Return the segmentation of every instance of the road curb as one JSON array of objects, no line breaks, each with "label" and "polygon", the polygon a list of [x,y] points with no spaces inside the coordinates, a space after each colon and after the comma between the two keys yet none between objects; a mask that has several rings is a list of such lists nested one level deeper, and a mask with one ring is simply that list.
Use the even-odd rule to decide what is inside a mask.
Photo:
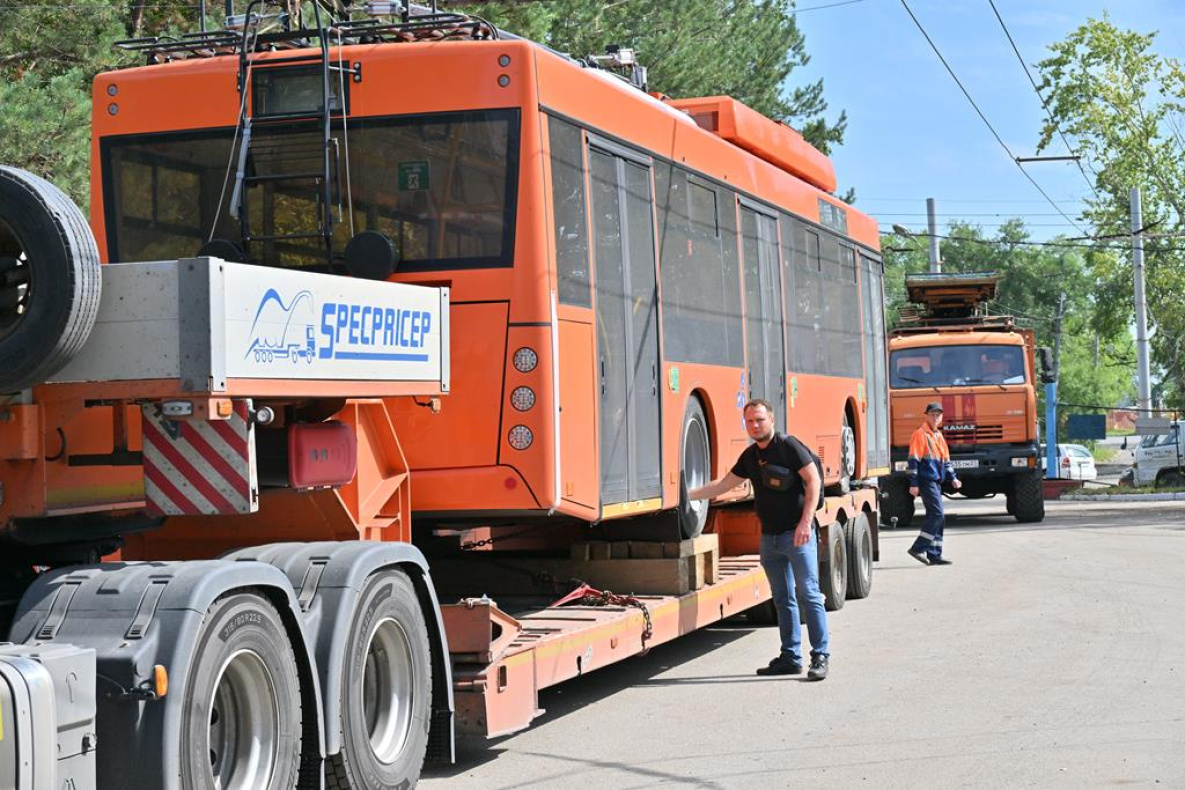
[{"label": "road curb", "polygon": [[1147,501],[1185,501],[1185,493],[1173,492],[1175,493],[1133,494],[1068,495],[1061,496],[1058,501],[1128,501],[1132,502]]}]

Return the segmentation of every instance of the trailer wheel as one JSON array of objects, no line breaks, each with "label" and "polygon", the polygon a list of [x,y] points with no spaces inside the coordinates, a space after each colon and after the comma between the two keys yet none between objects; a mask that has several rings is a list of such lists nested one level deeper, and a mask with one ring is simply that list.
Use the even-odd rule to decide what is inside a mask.
[{"label": "trailer wheel", "polygon": [[761,626],[769,626],[777,624],[777,611],[772,599],[747,609],[745,613],[747,619],[751,624]]},{"label": "trailer wheel", "polygon": [[1030,523],[1042,521],[1045,515],[1042,476],[1039,472],[1019,475],[1014,479],[1014,493],[1011,511],[1018,523]]},{"label": "trailer wheel", "polygon": [[341,687],[341,751],[327,763],[326,787],[330,790],[412,787],[416,784],[423,764],[429,732],[432,679],[428,629],[412,582],[402,571],[391,569],[374,573],[364,589],[353,615]]},{"label": "trailer wheel", "polygon": [[847,526],[847,544],[849,564],[846,597],[853,600],[866,598],[870,594],[872,585],[872,536],[867,514],[859,513]]},{"label": "trailer wheel", "polygon": [[181,736],[181,786],[188,788],[231,790],[285,790],[296,784],[301,746],[302,712],[297,663],[283,624],[275,608],[259,594],[238,593],[217,600],[207,611],[196,646],[187,684]]},{"label": "trailer wheel", "polygon": [[884,486],[884,496],[881,511],[882,524],[890,527],[894,527],[893,518],[897,519],[895,526],[899,528],[908,528],[912,522],[915,506],[914,497],[909,494],[908,480],[902,479],[889,479]]},{"label": "trailer wheel", "polygon": [[697,398],[691,397],[688,402],[681,435],[681,479],[678,517],[681,535],[686,539],[698,537],[706,524],[709,504],[707,500],[690,501],[685,493],[689,490],[704,485],[711,481],[711,448],[705,415]]},{"label": "trailer wheel", "polygon": [[90,334],[99,306],[101,271],[97,246],[81,210],[59,189],[41,178],[20,169],[0,166],[0,392],[15,392],[46,380],[77,354]]},{"label": "trailer wheel", "polygon": [[821,544],[819,548],[819,580],[820,588],[825,597],[825,610],[830,611],[837,611],[843,608],[847,596],[848,578],[848,569],[847,548],[844,525],[836,521],[829,527],[826,552]]}]

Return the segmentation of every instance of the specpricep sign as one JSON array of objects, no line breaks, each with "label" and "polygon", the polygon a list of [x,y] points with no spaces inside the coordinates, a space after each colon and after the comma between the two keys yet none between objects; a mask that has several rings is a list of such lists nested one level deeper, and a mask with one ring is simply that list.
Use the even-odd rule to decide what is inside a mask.
[{"label": "specpricep sign", "polygon": [[226,269],[226,376],[236,378],[434,380],[441,375],[444,300],[439,289],[277,269],[228,265]]}]

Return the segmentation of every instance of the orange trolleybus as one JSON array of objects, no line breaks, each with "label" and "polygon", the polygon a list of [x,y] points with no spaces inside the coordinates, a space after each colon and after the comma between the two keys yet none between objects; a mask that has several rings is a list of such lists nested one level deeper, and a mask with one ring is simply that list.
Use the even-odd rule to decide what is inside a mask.
[{"label": "orange trolleybus", "polygon": [[[451,288],[451,386],[437,413],[409,400],[390,403],[414,477],[412,508],[421,524],[467,521],[486,525],[560,516],[589,523],[676,510],[681,473],[691,487],[727,468],[747,442],[739,408],[751,396],[774,403],[778,426],[801,437],[822,458],[825,481],[833,492],[888,468],[880,256],[875,222],[832,195],[836,182],[830,162],[793,131],[728,98],[658,99],[608,70],[589,67],[525,41],[506,39],[359,44],[332,48],[329,121],[319,117],[320,72],[315,59],[282,51],[255,55],[243,70],[248,87],[235,91],[238,58],[196,58],[107,74],[97,79],[95,137],[94,222],[109,260],[145,260],[193,255],[214,239],[214,252],[268,266],[344,271],[346,246],[358,235],[384,248],[394,265],[371,275]],[[698,535],[707,517],[704,508],[684,510],[682,534]],[[344,32],[343,41],[366,40],[365,29]]]},{"label": "orange trolleybus", "polygon": [[[671,100],[651,94],[625,51],[581,63],[458,14],[320,19],[306,28],[253,0],[227,30],[123,43],[149,64],[99,75],[93,93],[92,235],[69,199],[38,177],[0,167],[0,265],[7,308],[0,310],[0,361],[0,403],[0,640],[0,706],[18,713],[8,744],[33,744],[17,783],[114,787],[385,787],[414,785],[424,759],[451,758],[454,732],[497,736],[524,727],[539,713],[538,692],[733,614],[761,609],[770,595],[757,559],[752,506],[692,507],[679,493],[725,471],[746,444],[740,406],[754,396],[773,403],[778,421],[821,456],[829,496],[818,512],[821,582],[830,610],[869,594],[876,543],[876,490],[864,484],[889,462],[881,265],[874,221],[835,198],[831,164],[793,131],[725,97]],[[639,596],[564,589],[515,598],[495,587],[522,569],[544,588],[575,566],[587,581]]]}]

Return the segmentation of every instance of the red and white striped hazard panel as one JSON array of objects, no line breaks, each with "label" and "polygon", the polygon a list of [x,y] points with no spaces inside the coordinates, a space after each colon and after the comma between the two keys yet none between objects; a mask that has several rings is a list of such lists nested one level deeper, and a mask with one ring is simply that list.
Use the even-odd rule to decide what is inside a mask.
[{"label": "red and white striped hazard panel", "polygon": [[143,407],[143,462],[148,513],[152,515],[203,515],[252,513],[258,509],[258,488],[255,464],[254,427],[248,418],[246,401],[236,401],[233,415],[228,420],[168,419],[161,414],[158,406],[151,404]]}]

